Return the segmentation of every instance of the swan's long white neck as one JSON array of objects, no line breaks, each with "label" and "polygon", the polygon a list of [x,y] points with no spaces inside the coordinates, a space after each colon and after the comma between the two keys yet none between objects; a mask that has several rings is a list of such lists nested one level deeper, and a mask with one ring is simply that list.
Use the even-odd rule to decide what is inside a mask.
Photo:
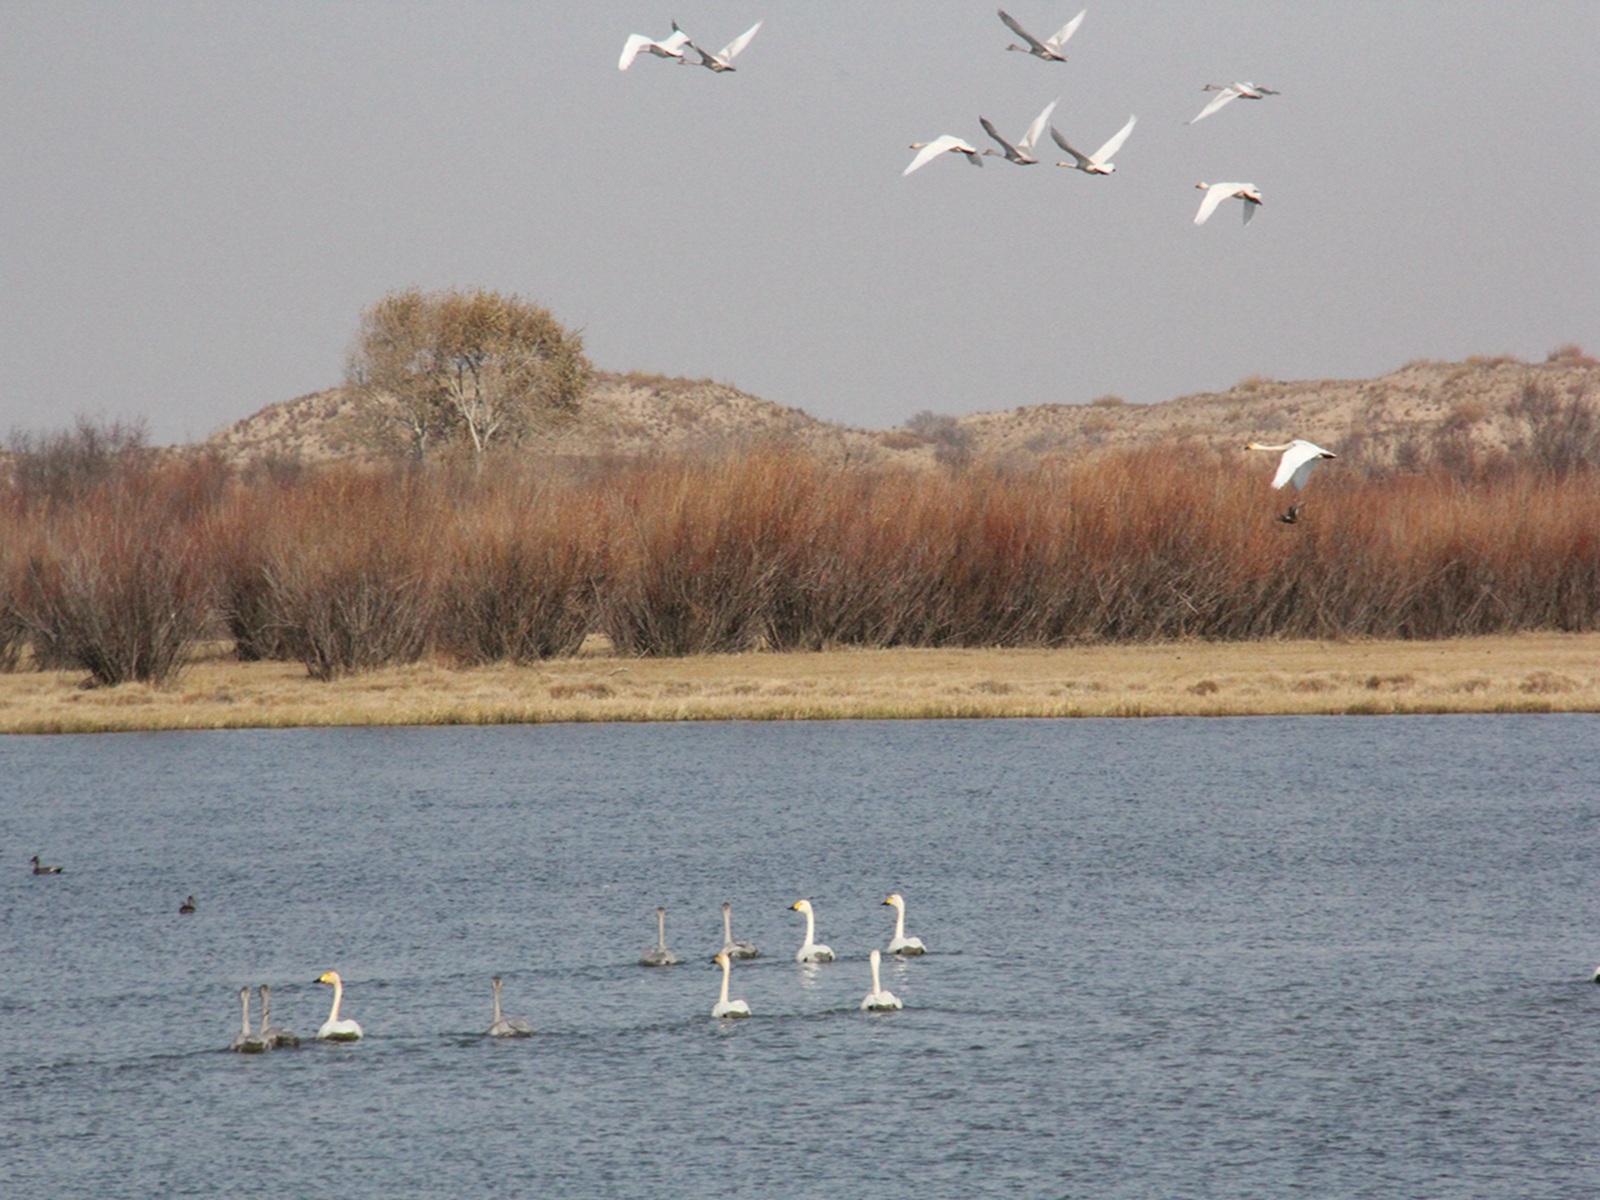
[{"label": "swan's long white neck", "polygon": [[814,915],[809,906],[804,913],[807,923],[806,930],[805,943],[809,945],[814,943]]},{"label": "swan's long white neck", "polygon": [[880,962],[881,956],[879,951],[875,949],[871,952],[870,958],[873,986],[872,990],[875,994],[881,991],[880,976]]},{"label": "swan's long white neck", "polygon": [[725,903],[723,907],[723,911],[725,934],[725,943],[732,943],[731,930],[731,906]]},{"label": "swan's long white neck", "polygon": [[501,993],[502,985],[499,978],[494,978],[493,983],[493,1024],[497,1025],[502,1021],[501,1000]]},{"label": "swan's long white neck", "polygon": [[896,940],[904,940],[904,934],[905,911],[903,903],[894,905],[897,914],[895,936]]},{"label": "swan's long white neck", "polygon": [[731,963],[725,954],[722,958],[723,977],[721,987],[720,1000],[722,1004],[727,1004],[729,1000],[729,992],[731,969]]},{"label": "swan's long white neck", "polygon": [[250,996],[249,987],[241,989],[240,994],[242,1005],[242,1036],[247,1038],[252,1036],[250,1017]]},{"label": "swan's long white neck", "polygon": [[262,985],[260,991],[262,1007],[261,1030],[264,1036],[270,1027],[270,993],[268,985]]},{"label": "swan's long white neck", "polygon": [[1247,448],[1259,450],[1276,452],[1287,451],[1292,447],[1293,442],[1281,444],[1272,444],[1252,443]]},{"label": "swan's long white neck", "polygon": [[658,909],[658,949],[665,950],[664,931],[664,926],[665,918],[664,909]]},{"label": "swan's long white neck", "polygon": [[328,1020],[330,1022],[338,1022],[342,996],[342,980],[337,977],[333,981],[334,995],[332,1006]]}]

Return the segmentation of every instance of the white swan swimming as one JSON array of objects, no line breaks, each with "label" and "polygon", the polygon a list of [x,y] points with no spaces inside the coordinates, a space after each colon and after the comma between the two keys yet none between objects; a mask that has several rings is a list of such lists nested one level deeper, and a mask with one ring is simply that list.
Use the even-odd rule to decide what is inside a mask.
[{"label": "white swan swimming", "polygon": [[752,959],[758,957],[760,952],[753,943],[733,940],[731,932],[731,902],[724,901],[722,905],[724,923],[725,941],[721,951],[733,959]]},{"label": "white swan swimming", "polygon": [[983,164],[980,152],[964,140],[954,135],[942,135],[932,141],[923,143],[912,143],[909,148],[921,151],[902,173],[903,177],[922,167],[943,153],[952,152],[965,155],[971,164],[981,168]]},{"label": "white swan swimming", "polygon": [[639,965],[649,967],[661,967],[678,964],[680,960],[665,946],[664,933],[665,907],[657,907],[658,924],[658,944],[639,958]]},{"label": "white swan swimming", "polygon": [[804,914],[806,919],[806,933],[804,942],[796,954],[796,960],[801,963],[815,963],[832,962],[835,956],[830,947],[814,942],[815,927],[813,910],[808,900],[803,899],[794,903],[791,908]]},{"label": "white swan swimming", "polygon": [[1277,95],[1281,93],[1271,89],[1257,86],[1247,81],[1238,81],[1228,85],[1207,84],[1202,90],[1207,92],[1215,91],[1220,94],[1210,101],[1197,116],[1185,123],[1193,124],[1214,113],[1233,100],[1239,98],[1258,100],[1267,95]]},{"label": "white swan swimming", "polygon": [[[1297,438],[1287,443],[1279,444],[1247,443],[1246,450],[1282,451],[1282,456],[1271,485],[1276,491],[1291,483],[1298,492],[1306,487],[1316,465],[1323,459],[1337,459],[1337,455],[1306,440]],[[1296,523],[1302,504],[1296,503],[1284,514],[1277,519],[1288,524]]]},{"label": "white swan swimming", "polygon": [[1071,147],[1055,127],[1051,126],[1052,137],[1061,149],[1073,157],[1075,162],[1058,162],[1056,166],[1074,168],[1089,174],[1108,175],[1115,172],[1116,168],[1110,158],[1118,152],[1136,124],[1136,116],[1130,116],[1130,121],[1092,155],[1086,156]]},{"label": "white swan swimming", "polygon": [[489,1037],[527,1037],[532,1035],[532,1029],[528,1022],[520,1018],[505,1019],[502,1015],[501,1004],[502,981],[498,975],[492,978],[493,1002],[493,1022],[486,1032]]},{"label": "white swan swimming", "polygon": [[1203,225],[1224,199],[1236,197],[1244,201],[1243,224],[1249,224],[1257,207],[1261,206],[1263,202],[1259,189],[1252,183],[1233,182],[1212,184],[1201,182],[1195,186],[1207,192],[1194,219],[1196,225]]},{"label": "white swan swimming", "polygon": [[250,1018],[250,989],[244,986],[239,993],[242,1005],[242,1029],[230,1046],[231,1050],[242,1053],[260,1053],[268,1049],[267,1043],[252,1030]]},{"label": "white swan swimming", "polygon": [[271,1025],[270,1010],[270,986],[263,984],[260,988],[262,1011],[260,1036],[269,1049],[285,1047],[296,1047],[300,1045],[300,1038],[288,1029]]},{"label": "white swan swimming", "polygon": [[676,59],[683,62],[683,48],[689,41],[688,36],[673,21],[672,34],[660,41],[639,34],[629,35],[619,60],[618,69],[625,72],[640,52],[647,52],[658,57]]},{"label": "white swan swimming", "polygon": [[362,1038],[364,1033],[360,1025],[352,1019],[340,1019],[339,1014],[342,998],[342,981],[337,971],[327,971],[315,981],[332,985],[334,989],[333,1001],[329,1016],[319,1030],[317,1036],[318,1040],[353,1041]]},{"label": "white swan swimming", "polygon": [[1023,136],[1014,146],[1000,136],[991,122],[980,116],[980,123],[988,134],[1004,148],[1004,152],[991,149],[985,149],[984,154],[1003,157],[1008,161],[1021,165],[1031,165],[1038,161],[1033,152],[1037,140],[1042,133],[1054,109],[1059,102],[1059,98],[1050,103],[1032,122]]},{"label": "white swan swimming", "polygon": [[923,955],[926,949],[920,939],[913,937],[906,937],[904,932],[905,912],[905,902],[899,892],[891,895],[882,903],[896,908],[896,929],[888,949],[892,953],[903,955]]},{"label": "white swan swimming", "polygon": [[710,54],[690,40],[685,43],[702,57],[699,64],[717,73],[735,71],[732,61],[749,43],[763,23],[759,21],[755,25],[714,54]]},{"label": "white swan swimming", "polygon": [[1060,51],[1082,23],[1086,15],[1086,10],[1082,11],[1057,32],[1042,42],[1022,28],[1018,22],[1003,10],[999,10],[998,14],[1003,23],[1014,33],[1029,44],[1025,46],[1009,45],[1006,50],[1029,53],[1046,61],[1063,62],[1067,61]]},{"label": "white swan swimming", "polygon": [[42,865],[39,856],[33,856],[31,861],[32,863],[32,874],[36,875],[57,874],[63,873],[62,867],[55,865]]},{"label": "white swan swimming", "polygon": [[729,1000],[729,990],[731,971],[731,958],[726,952],[719,952],[714,958],[714,962],[721,965],[723,973],[719,1002],[713,1006],[712,1017],[721,1018],[751,1017],[751,1010],[743,999]]},{"label": "white swan swimming", "polygon": [[861,1000],[860,1009],[864,1011],[876,1011],[897,1010],[903,1008],[902,1002],[891,992],[882,988],[880,982],[880,951],[875,948],[870,952],[870,959],[872,978],[872,990]]}]

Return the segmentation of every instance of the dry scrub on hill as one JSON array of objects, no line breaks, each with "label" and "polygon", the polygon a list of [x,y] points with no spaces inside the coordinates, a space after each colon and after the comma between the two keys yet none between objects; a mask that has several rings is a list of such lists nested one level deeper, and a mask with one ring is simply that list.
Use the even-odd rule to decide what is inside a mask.
[{"label": "dry scrub on hill", "polygon": [[6,516],[0,550],[0,666],[29,643],[35,663],[82,668],[102,683],[170,679],[199,640],[230,635],[240,658],[297,661],[317,680],[440,654],[461,663],[522,662],[573,654],[587,632],[604,632],[622,654],[647,656],[843,647],[1042,647],[1098,641],[1363,637],[1422,639],[1531,630],[1584,631],[1600,627],[1600,490],[1593,467],[1563,460],[1470,476],[1434,474],[1367,479],[1333,465],[1319,472],[1298,525],[1274,522],[1282,498],[1266,486],[1271,464],[1208,451],[1147,450],[1016,470],[981,465],[933,472],[821,462],[799,453],[757,452],[726,457],[605,464],[500,459],[483,469],[327,467],[288,473],[236,474],[213,459],[159,462],[142,455],[77,490],[35,490],[20,472],[0,501]]}]

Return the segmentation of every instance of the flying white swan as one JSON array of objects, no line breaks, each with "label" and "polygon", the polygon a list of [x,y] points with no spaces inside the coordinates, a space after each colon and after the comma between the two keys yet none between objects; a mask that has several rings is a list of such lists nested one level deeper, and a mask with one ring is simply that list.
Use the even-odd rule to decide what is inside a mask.
[{"label": "flying white swan", "polygon": [[267,1043],[252,1030],[250,1018],[250,991],[248,987],[240,988],[240,997],[242,1005],[242,1029],[230,1046],[231,1050],[242,1053],[260,1053],[268,1049]]},{"label": "flying white swan", "polygon": [[178,910],[179,914],[194,914],[197,910],[196,908],[195,897],[191,894]]},{"label": "flying white swan", "polygon": [[1257,100],[1267,95],[1277,95],[1281,93],[1271,89],[1257,86],[1249,82],[1237,81],[1229,85],[1208,84],[1202,90],[1207,92],[1214,91],[1220,93],[1206,105],[1198,115],[1186,123],[1193,124],[1214,113],[1231,101],[1238,98]]},{"label": "flying white swan", "polygon": [[486,1036],[495,1037],[531,1037],[532,1029],[528,1022],[520,1018],[505,1019],[502,1015],[501,1006],[502,981],[498,975],[492,978],[493,1002],[493,1020]]},{"label": "flying white swan", "polygon": [[361,1027],[354,1019],[340,1019],[339,1014],[342,997],[342,981],[337,971],[327,971],[315,981],[332,985],[334,989],[333,1001],[329,1016],[317,1033],[318,1040],[349,1041],[357,1040],[365,1036]]},{"label": "flying white swan", "polygon": [[1017,21],[1003,10],[999,10],[998,14],[1003,23],[1014,33],[1026,42],[1027,46],[1009,45],[1008,50],[1029,53],[1046,61],[1063,62],[1067,61],[1060,51],[1082,23],[1086,15],[1086,10],[1082,11],[1057,32],[1042,42],[1022,28]]},{"label": "flying white swan", "polygon": [[943,135],[930,142],[910,144],[910,148],[921,151],[901,174],[905,176],[925,165],[946,151],[965,155],[970,163],[981,168],[983,164],[980,152],[974,147],[962,139],[954,135]]},{"label": "flying white swan", "polygon": [[872,978],[872,990],[861,1000],[860,1009],[864,1011],[881,1011],[902,1009],[902,1003],[892,992],[882,988],[880,982],[880,951],[875,948],[870,952],[870,959]]},{"label": "flying white swan", "polygon": [[628,37],[618,63],[619,70],[626,71],[639,53],[646,51],[655,56],[683,61],[683,48],[689,41],[688,36],[673,21],[672,34],[659,42],[644,35],[633,34]]},{"label": "flying white swan", "polygon": [[287,1029],[271,1025],[270,1008],[270,986],[264,984],[260,988],[262,1011],[260,1037],[269,1049],[285,1047],[296,1047],[300,1045],[300,1038]]},{"label": "flying white swan", "polygon": [[1203,225],[1224,199],[1236,197],[1244,201],[1243,224],[1248,224],[1253,216],[1256,208],[1262,205],[1263,201],[1258,188],[1252,183],[1233,182],[1210,184],[1202,182],[1195,186],[1207,192],[1193,221],[1197,225]]},{"label": "flying white swan", "polygon": [[1053,110],[1059,102],[1059,98],[1047,106],[1030,125],[1021,139],[1013,146],[1000,136],[991,122],[980,116],[980,123],[991,138],[1004,147],[1004,152],[986,148],[983,154],[1002,157],[1019,165],[1030,165],[1038,161],[1033,152],[1037,140],[1042,133]]},{"label": "flying white swan", "polygon": [[32,874],[36,875],[55,874],[62,874],[62,867],[58,866],[48,866],[42,865],[39,856],[32,856]]},{"label": "flying white swan", "polygon": [[[1306,488],[1315,466],[1323,459],[1336,459],[1337,455],[1303,439],[1294,439],[1288,443],[1276,444],[1248,443],[1245,449],[1283,452],[1271,486],[1279,490],[1291,483],[1296,491]],[[1295,503],[1277,519],[1287,524],[1297,523],[1301,503]]]},{"label": "flying white swan", "polygon": [[1057,166],[1072,168],[1091,174],[1108,175],[1116,170],[1115,164],[1109,161],[1119,150],[1136,124],[1136,117],[1130,116],[1129,122],[1091,156],[1085,156],[1071,146],[1053,125],[1050,132],[1059,147],[1074,158],[1074,162],[1057,162]]},{"label": "flying white swan", "polygon": [[722,912],[724,921],[725,941],[722,949],[723,953],[734,959],[751,959],[759,957],[759,951],[753,943],[733,940],[731,933],[731,904],[725,901],[722,905]]},{"label": "flying white swan", "polygon": [[905,903],[899,892],[889,896],[883,903],[896,908],[896,930],[889,946],[889,952],[901,955],[923,955],[926,949],[920,939],[913,937],[906,937],[904,932],[905,912]]},{"label": "flying white swan", "polygon": [[678,964],[679,960],[665,945],[664,935],[665,907],[658,907],[657,911],[658,925],[658,944],[646,952],[639,960],[639,965],[649,967],[661,967]]},{"label": "flying white swan", "polygon": [[832,962],[835,956],[830,947],[814,942],[814,915],[810,901],[803,899],[794,903],[790,908],[804,913],[806,920],[806,933],[804,942],[796,954],[796,960],[801,963],[817,963]]},{"label": "flying white swan", "polygon": [[725,952],[718,952],[713,961],[721,966],[723,970],[720,998],[712,1010],[713,1017],[723,1018],[751,1017],[751,1011],[746,1002],[741,999],[729,1001],[729,989],[731,970],[731,957]]},{"label": "flying white swan", "polygon": [[701,57],[700,65],[718,73],[736,70],[731,61],[752,41],[762,22],[758,22],[715,54],[709,54],[703,49],[691,41],[686,41],[688,47],[694,49]]}]

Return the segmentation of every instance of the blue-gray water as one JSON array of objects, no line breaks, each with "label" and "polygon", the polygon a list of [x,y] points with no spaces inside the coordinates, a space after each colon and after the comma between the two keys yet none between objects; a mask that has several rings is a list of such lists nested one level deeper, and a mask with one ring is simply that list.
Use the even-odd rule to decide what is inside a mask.
[{"label": "blue-gray water", "polygon": [[[0,740],[0,1070],[0,1177],[8,1194],[66,1196],[501,1196],[1582,1197],[1600,1187],[1600,991],[1589,978],[1600,951],[1600,719],[1587,716],[647,725],[160,734]],[[232,1054],[240,986],[264,983],[305,1046],[254,1057]],[[897,889],[929,956],[884,970],[905,1011],[863,1015],[868,950],[888,944]],[[753,1020],[713,1021],[722,899],[765,957],[733,970]],[[345,1009],[369,1034],[353,1046],[312,1042],[331,997],[313,978],[332,967],[346,978]],[[809,971],[794,963],[804,895],[841,961]],[[490,975],[505,977],[506,1010],[537,1029],[527,1041],[489,1041]],[[682,967],[642,970],[660,903]],[[29,874],[32,853],[67,867],[57,878]]]}]

